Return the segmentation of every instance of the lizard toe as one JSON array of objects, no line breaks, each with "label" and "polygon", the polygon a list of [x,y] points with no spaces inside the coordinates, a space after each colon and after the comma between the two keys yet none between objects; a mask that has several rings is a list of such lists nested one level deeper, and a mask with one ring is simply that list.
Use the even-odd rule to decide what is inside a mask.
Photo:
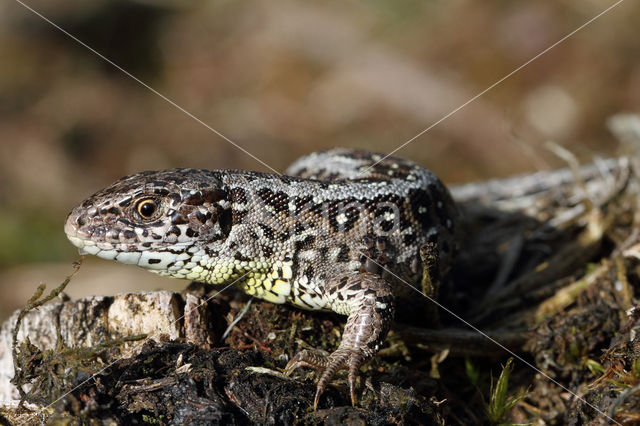
[{"label": "lizard toe", "polygon": [[348,378],[351,402],[354,406],[356,403],[355,388],[359,368],[364,362],[366,357],[356,351],[342,348],[337,350],[326,357],[308,350],[301,351],[290,360],[285,368],[284,372],[287,376],[300,367],[308,367],[323,370],[317,382],[316,392],[313,405],[316,411],[320,398],[339,369],[348,369]]},{"label": "lizard toe", "polygon": [[328,361],[326,357],[305,349],[299,352],[289,361],[285,367],[284,372],[287,376],[291,375],[295,370],[301,367],[308,367],[318,369],[326,369]]},{"label": "lizard toe", "polygon": [[338,349],[326,358],[326,366],[318,381],[317,386],[316,395],[314,401],[314,410],[316,409],[320,398],[329,383],[337,371],[344,368],[348,368],[348,379],[350,392],[350,396],[352,405],[356,405],[355,386],[359,368],[365,361],[366,357],[359,352],[347,349]]}]

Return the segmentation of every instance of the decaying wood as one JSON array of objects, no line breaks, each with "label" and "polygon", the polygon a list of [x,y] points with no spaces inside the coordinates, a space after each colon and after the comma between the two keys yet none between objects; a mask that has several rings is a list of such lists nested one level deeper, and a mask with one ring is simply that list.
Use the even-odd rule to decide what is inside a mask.
[{"label": "decaying wood", "polygon": [[[65,348],[93,348],[123,337],[140,336],[160,342],[180,339],[203,348],[209,348],[216,344],[216,330],[220,328],[221,324],[213,322],[214,315],[205,297],[191,294],[183,295],[168,291],[157,291],[122,294],[114,296],[94,296],[76,300],[58,300],[24,314],[17,335],[17,344],[24,343],[28,335],[29,344],[37,346],[40,351],[50,351]],[[10,382],[14,375],[14,365],[12,353],[13,328],[21,312],[16,312],[5,322],[0,330],[0,400],[7,401],[19,399],[18,389]],[[118,348],[119,356],[125,358],[135,356],[140,350],[146,340],[138,340],[125,342]]]}]

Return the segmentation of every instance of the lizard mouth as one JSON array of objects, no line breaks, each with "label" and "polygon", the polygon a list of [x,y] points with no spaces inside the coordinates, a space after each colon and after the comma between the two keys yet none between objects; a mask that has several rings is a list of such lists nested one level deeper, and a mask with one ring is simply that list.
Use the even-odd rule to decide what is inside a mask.
[{"label": "lizard mouth", "polygon": [[67,237],[72,244],[77,247],[80,255],[93,255],[110,260],[115,259],[118,253],[115,249],[115,246],[107,241],[102,240],[96,241],[96,236],[94,230],[87,226],[87,221],[84,214],[80,214],[74,209],[69,213],[64,226],[64,230]]},{"label": "lizard mouth", "polygon": [[[99,249],[95,246],[95,242],[90,239],[90,234],[86,229],[82,229],[81,225],[84,225],[84,219],[81,219],[79,215],[74,211],[71,211],[67,217],[64,227],[65,234],[71,243],[78,248],[81,255],[90,254],[95,254]],[[94,248],[87,250],[90,246]]]},{"label": "lizard mouth", "polygon": [[92,214],[75,208],[67,217],[64,228],[67,237],[72,244],[77,247],[80,255],[94,255],[103,259],[117,261],[124,264],[134,264],[152,270],[163,270],[167,264],[175,260],[177,254],[166,252],[160,253],[149,247],[139,244],[136,236],[128,240],[123,238],[124,232],[114,233],[110,226],[99,221],[87,219]]},{"label": "lizard mouth", "polygon": [[79,230],[73,223],[70,216],[64,227],[67,238],[73,245],[77,247],[80,255],[93,255],[108,260],[116,260],[122,263],[131,264],[138,264],[141,254],[140,252],[124,252],[118,251],[114,245],[107,242],[96,242],[90,238],[90,234],[83,230]]}]

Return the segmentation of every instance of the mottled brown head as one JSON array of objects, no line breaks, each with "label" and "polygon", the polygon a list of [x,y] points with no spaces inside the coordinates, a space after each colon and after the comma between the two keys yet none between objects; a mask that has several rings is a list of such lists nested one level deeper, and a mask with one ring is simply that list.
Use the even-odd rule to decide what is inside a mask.
[{"label": "mottled brown head", "polygon": [[144,172],[125,177],[93,195],[72,210],[66,220],[65,231],[70,241],[82,252],[125,263],[135,264],[150,269],[164,269],[180,255],[205,241],[209,243],[224,240],[229,233],[231,225],[230,200],[219,179],[211,171],[188,169],[172,169],[172,170]]}]

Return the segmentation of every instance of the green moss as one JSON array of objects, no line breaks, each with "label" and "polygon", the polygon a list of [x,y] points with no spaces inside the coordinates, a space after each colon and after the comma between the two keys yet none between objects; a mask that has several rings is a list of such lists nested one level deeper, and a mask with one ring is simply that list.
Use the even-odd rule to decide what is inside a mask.
[{"label": "green moss", "polygon": [[491,424],[503,424],[511,409],[520,401],[527,397],[527,393],[520,393],[514,396],[509,396],[508,391],[508,386],[509,378],[513,370],[513,358],[510,358],[502,370],[498,380],[494,383],[493,378],[491,379],[490,396],[489,402],[485,404],[485,411],[488,419]]},{"label": "green moss", "polygon": [[162,424],[160,420],[156,418],[146,414],[144,414],[143,413],[142,418],[145,423],[154,424]]},{"label": "green moss", "polygon": [[596,361],[591,359],[587,359],[585,362],[586,367],[590,370],[593,375],[598,376],[604,374],[606,370],[605,369],[601,364]]}]

